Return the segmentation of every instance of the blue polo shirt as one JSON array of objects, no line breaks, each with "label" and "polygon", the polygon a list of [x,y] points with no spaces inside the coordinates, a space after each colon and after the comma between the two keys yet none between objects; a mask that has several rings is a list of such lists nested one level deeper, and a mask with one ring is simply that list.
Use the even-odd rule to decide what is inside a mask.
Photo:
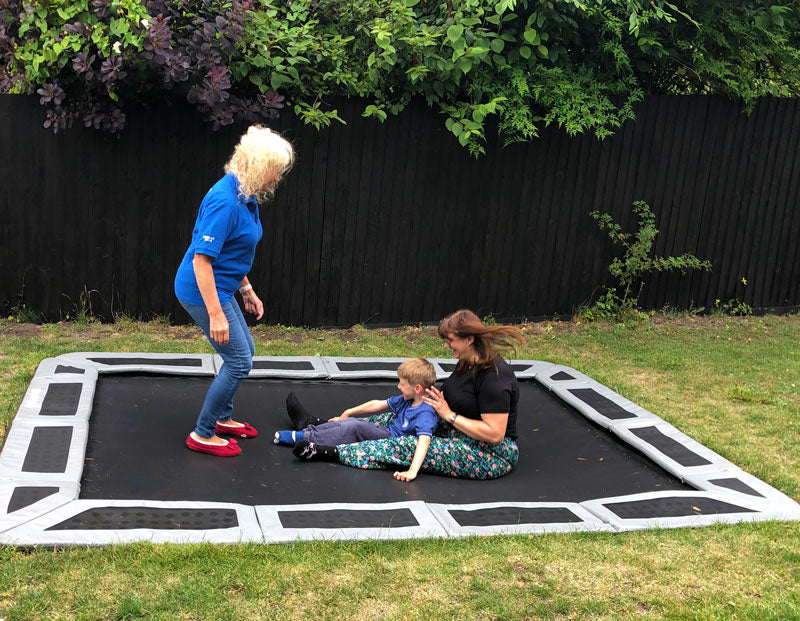
[{"label": "blue polo shirt", "polygon": [[412,408],[412,400],[405,400],[401,394],[387,399],[388,408],[397,415],[388,428],[393,437],[410,436],[432,436],[438,421],[438,416],[430,405],[424,403]]},{"label": "blue polo shirt", "polygon": [[197,283],[192,263],[195,254],[203,254],[211,257],[217,292],[221,305],[230,300],[251,268],[254,258],[256,246],[263,233],[257,202],[251,197],[245,200],[238,195],[239,183],[234,174],[226,174],[207,192],[200,206],[189,247],[178,269],[175,279],[175,293],[179,300],[195,305],[204,305]]}]

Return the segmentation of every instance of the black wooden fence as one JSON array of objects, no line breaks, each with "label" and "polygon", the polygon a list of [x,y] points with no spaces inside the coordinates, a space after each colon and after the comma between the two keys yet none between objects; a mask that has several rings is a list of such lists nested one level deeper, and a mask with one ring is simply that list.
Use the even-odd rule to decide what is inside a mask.
[{"label": "black wooden fence", "polygon": [[[474,160],[443,127],[443,118],[420,103],[382,125],[360,117],[360,105],[344,102],[339,111],[348,124],[317,132],[287,114],[276,126],[294,142],[299,160],[261,216],[265,232],[251,277],[266,306],[266,322],[320,326],[430,322],[461,306],[502,319],[570,314],[608,280],[607,265],[616,251],[588,214],[593,210],[609,212],[628,230],[632,230],[632,202],[644,199],[654,208],[660,233],[654,250],[662,256],[690,252],[713,261],[713,272],[650,277],[640,302],[647,308],[705,306],[735,298],[757,307],[797,307],[800,303],[799,209],[800,171],[800,105],[797,100],[764,99],[750,116],[722,97],[651,97],[637,107],[637,117],[603,143],[588,135],[570,138],[556,128],[547,128],[536,142],[505,147],[489,143],[486,156]],[[201,197],[215,180],[243,128],[239,126],[213,132],[185,107],[132,111],[126,131],[118,139],[80,128],[55,136],[41,127],[43,114],[34,97],[1,96],[0,109],[0,304],[34,309],[53,321],[91,306],[93,314],[170,315],[182,322],[187,318],[174,299],[171,280],[187,244]]]}]

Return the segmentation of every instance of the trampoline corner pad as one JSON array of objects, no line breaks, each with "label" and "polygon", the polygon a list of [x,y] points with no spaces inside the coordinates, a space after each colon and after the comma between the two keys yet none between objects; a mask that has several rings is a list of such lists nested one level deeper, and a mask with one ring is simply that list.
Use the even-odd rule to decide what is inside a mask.
[{"label": "trampoline corner pad", "polygon": [[769,503],[712,491],[690,491],[672,490],[585,501],[581,503],[584,508],[619,531],[624,531],[660,528],[700,527],[720,523],[735,523],[745,521],[762,521],[800,518],[800,507],[779,506]]},{"label": "trampoline corner pad", "polygon": [[229,544],[254,542],[263,543],[264,539],[253,507],[226,503],[118,500],[76,500],[0,534],[0,544],[24,546],[103,545],[148,541],[155,543],[194,543],[205,542]]},{"label": "trampoline corner pad", "polygon": [[[727,495],[736,499],[741,497],[744,501],[759,502],[766,505],[769,510],[781,511],[786,510],[788,515],[800,515],[800,505],[788,496],[752,475],[731,464],[729,468],[709,473],[687,475],[684,479],[686,483],[700,490],[712,491]],[[797,519],[788,517],[784,519]]]},{"label": "trampoline corner pad", "polygon": [[53,510],[76,500],[79,493],[79,487],[76,483],[70,482],[38,480],[34,482],[19,482],[8,480],[0,480],[0,533],[4,532],[30,521]]}]

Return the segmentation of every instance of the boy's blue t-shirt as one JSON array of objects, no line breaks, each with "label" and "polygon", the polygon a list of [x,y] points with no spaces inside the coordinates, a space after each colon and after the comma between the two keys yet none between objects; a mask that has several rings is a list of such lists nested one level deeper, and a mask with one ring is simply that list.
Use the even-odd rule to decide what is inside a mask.
[{"label": "boy's blue t-shirt", "polygon": [[239,182],[233,174],[226,174],[206,194],[200,206],[190,245],[178,269],[175,279],[175,293],[179,300],[195,305],[204,305],[197,283],[192,262],[195,254],[203,254],[212,257],[212,265],[218,297],[222,305],[230,300],[251,268],[254,258],[256,245],[261,238],[263,231],[259,216],[258,203],[251,197],[245,201],[239,194]]},{"label": "boy's blue t-shirt", "polygon": [[395,418],[388,428],[393,437],[408,436],[432,436],[438,422],[438,416],[430,405],[423,403],[415,407],[411,406],[413,400],[405,400],[401,394],[387,399],[387,403],[391,411],[396,414]]}]

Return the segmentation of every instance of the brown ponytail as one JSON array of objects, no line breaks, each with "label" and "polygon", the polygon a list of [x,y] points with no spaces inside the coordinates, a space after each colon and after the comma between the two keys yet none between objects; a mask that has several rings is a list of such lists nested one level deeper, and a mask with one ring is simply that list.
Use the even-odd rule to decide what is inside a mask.
[{"label": "brown ponytail", "polygon": [[457,369],[462,370],[465,366],[482,368],[494,365],[497,354],[494,348],[510,348],[516,355],[516,349],[512,339],[517,340],[523,347],[526,342],[520,330],[511,325],[493,326],[484,324],[476,314],[469,310],[461,309],[442,319],[438,327],[438,333],[441,338],[446,339],[450,333],[463,338],[472,336],[476,359],[468,361],[460,360]]}]

